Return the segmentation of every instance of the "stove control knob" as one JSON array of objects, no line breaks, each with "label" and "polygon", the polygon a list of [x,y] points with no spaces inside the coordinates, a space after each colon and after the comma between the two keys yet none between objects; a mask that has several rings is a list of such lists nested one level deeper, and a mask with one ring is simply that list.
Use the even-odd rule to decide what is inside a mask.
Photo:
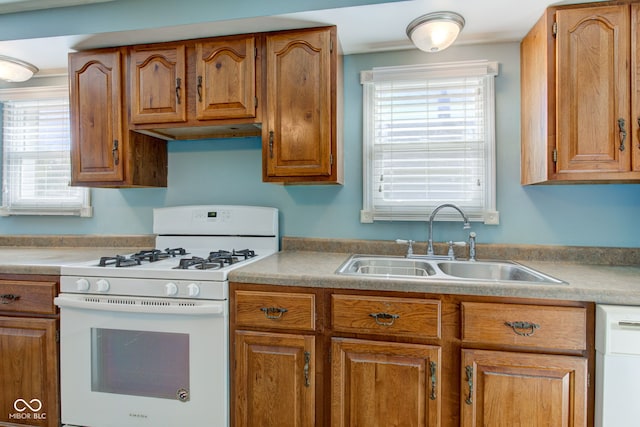
[{"label": "stove control knob", "polygon": [[97,287],[97,290],[100,292],[106,292],[109,290],[110,286],[109,282],[107,280],[103,279],[99,279],[96,283]]},{"label": "stove control knob", "polygon": [[176,284],[172,282],[170,282],[165,285],[165,292],[167,296],[173,296],[177,294],[178,292],[178,288]]},{"label": "stove control knob", "polygon": [[200,290],[199,286],[195,283],[191,283],[187,286],[188,292],[188,296],[191,297],[195,297],[199,295],[200,291]]},{"label": "stove control knob", "polygon": [[90,284],[88,280],[84,278],[81,278],[76,281],[76,289],[79,291],[88,291],[90,287]]}]

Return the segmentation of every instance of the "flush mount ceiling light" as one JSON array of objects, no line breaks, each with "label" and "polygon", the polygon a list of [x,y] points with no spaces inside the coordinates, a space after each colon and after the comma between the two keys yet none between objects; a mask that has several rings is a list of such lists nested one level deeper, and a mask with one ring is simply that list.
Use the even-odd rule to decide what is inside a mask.
[{"label": "flush mount ceiling light", "polygon": [[0,55],[0,79],[9,82],[22,82],[30,79],[38,71],[37,67],[31,64],[11,57]]},{"label": "flush mount ceiling light", "polygon": [[465,19],[460,15],[453,12],[434,12],[418,17],[409,24],[406,30],[408,36],[417,48],[426,52],[438,52],[450,46],[456,39],[459,33],[465,25]]}]

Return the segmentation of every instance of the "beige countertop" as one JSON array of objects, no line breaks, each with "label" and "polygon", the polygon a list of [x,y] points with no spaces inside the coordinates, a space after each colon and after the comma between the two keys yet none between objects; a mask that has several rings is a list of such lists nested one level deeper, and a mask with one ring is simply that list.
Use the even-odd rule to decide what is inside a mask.
[{"label": "beige countertop", "polygon": [[0,247],[0,273],[7,274],[25,274],[60,275],[60,267],[63,265],[96,260],[105,255],[128,254],[140,250],[140,248],[108,247],[56,247],[52,248],[36,247]]},{"label": "beige countertop", "polygon": [[[520,263],[565,281],[567,284],[556,285],[504,282],[476,282],[469,280],[446,281],[427,279],[402,279],[357,277],[337,275],[335,271],[353,253],[377,253],[398,256],[404,248],[394,242],[370,241],[340,241],[321,239],[305,239],[284,237],[282,245],[284,251],[230,272],[230,280],[240,282],[277,285],[437,293],[442,294],[459,294],[590,301],[601,303],[640,305],[640,249],[512,246],[493,246],[480,247],[487,258],[520,260]],[[60,275],[60,266],[97,259],[106,255],[126,254],[153,247],[154,235],[144,236],[49,236],[45,237],[19,236],[0,237],[0,274],[18,274]],[[629,265],[607,265],[612,261],[608,257],[623,261]],[[417,253],[425,249],[417,244]]]},{"label": "beige countertop", "polygon": [[482,282],[467,280],[444,281],[433,279],[406,279],[355,277],[334,274],[336,270],[352,254],[348,253],[286,250],[233,271],[229,277],[231,281],[249,283],[294,286],[376,290],[410,292],[421,292],[443,294],[458,294],[570,300],[615,304],[640,305],[640,265],[627,266],[589,265],[572,262],[533,261],[517,261],[522,264],[567,282],[567,284],[554,285],[506,282]]}]

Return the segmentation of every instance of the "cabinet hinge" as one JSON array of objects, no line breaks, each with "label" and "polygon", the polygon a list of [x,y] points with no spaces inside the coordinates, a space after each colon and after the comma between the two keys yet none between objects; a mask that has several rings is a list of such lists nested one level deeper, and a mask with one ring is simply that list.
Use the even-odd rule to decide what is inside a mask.
[{"label": "cabinet hinge", "polygon": [[334,155],[330,154],[330,165],[333,165],[333,156]]},{"label": "cabinet hinge", "polygon": [[552,25],[552,36],[555,38],[557,36],[558,26],[557,21],[553,21],[555,22]]},{"label": "cabinet hinge", "polygon": [[60,341],[60,330],[56,330],[55,339],[58,344]]},{"label": "cabinet hinge", "polygon": [[332,54],[333,50],[333,39],[331,39],[330,42],[330,51]]},{"label": "cabinet hinge", "polygon": [[558,149],[554,148],[552,154],[553,162],[556,163],[557,163],[557,150]]},{"label": "cabinet hinge", "polygon": [[256,48],[258,47],[254,48],[254,58],[257,58],[258,56],[258,48]]},{"label": "cabinet hinge", "polygon": [[254,105],[257,109],[258,105],[258,100],[257,96],[255,97],[254,98]]}]

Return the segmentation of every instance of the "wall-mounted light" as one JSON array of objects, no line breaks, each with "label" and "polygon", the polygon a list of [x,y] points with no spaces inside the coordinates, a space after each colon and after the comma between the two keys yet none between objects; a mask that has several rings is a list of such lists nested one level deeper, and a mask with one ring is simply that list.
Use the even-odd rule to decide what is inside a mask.
[{"label": "wall-mounted light", "polygon": [[22,82],[30,79],[38,71],[37,67],[31,64],[11,57],[0,55],[0,79],[9,82]]},{"label": "wall-mounted light", "polygon": [[459,33],[465,25],[465,19],[460,15],[453,12],[434,12],[419,17],[413,20],[408,26],[406,30],[408,36],[417,48],[426,52],[437,52],[447,48],[455,41]]}]

